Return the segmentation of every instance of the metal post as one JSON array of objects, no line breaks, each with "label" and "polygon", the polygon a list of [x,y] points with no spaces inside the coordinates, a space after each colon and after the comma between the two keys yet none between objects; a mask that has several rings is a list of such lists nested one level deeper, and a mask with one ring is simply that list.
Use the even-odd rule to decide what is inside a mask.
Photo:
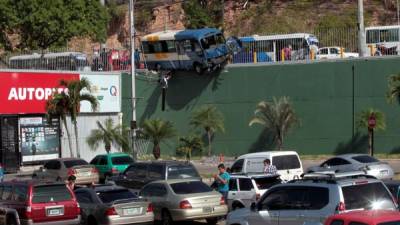
[{"label": "metal post", "polygon": [[131,73],[132,95],[132,122],[131,126],[132,132],[132,145],[133,155],[136,160],[136,152],[134,140],[136,136],[136,92],[135,71],[135,37],[134,16],[134,6],[136,2],[136,0],[130,0],[129,3],[130,25],[130,34],[131,56]]},{"label": "metal post", "polygon": [[[399,28],[400,24],[400,20],[399,9],[399,0],[396,0],[397,10],[397,21],[398,29],[397,27],[398,31],[398,36],[399,40],[397,41],[400,41],[400,26]],[[398,51],[398,55],[400,55],[400,50],[399,50],[400,48],[399,43],[397,47]]]},{"label": "metal post", "polygon": [[364,57],[366,56],[365,51],[366,51],[365,46],[366,41],[365,34],[364,21],[363,10],[364,12],[363,4],[363,0],[358,0],[358,44],[360,57]]}]

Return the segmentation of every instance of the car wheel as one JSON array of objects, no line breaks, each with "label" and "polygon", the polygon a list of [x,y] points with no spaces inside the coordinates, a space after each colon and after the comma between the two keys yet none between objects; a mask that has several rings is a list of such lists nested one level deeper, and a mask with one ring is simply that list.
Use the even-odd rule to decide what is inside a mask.
[{"label": "car wheel", "polygon": [[96,219],[92,216],[90,216],[87,221],[87,224],[90,225],[97,225],[97,223]]},{"label": "car wheel", "polygon": [[172,217],[171,217],[170,213],[166,210],[165,209],[162,213],[162,219],[161,224],[164,225],[172,225],[173,223]]},{"label": "car wheel", "polygon": [[236,202],[232,204],[232,209],[233,211],[237,209],[244,208],[243,204],[239,203],[240,202]]},{"label": "car wheel", "polygon": [[218,218],[214,217],[216,218],[207,218],[206,220],[208,225],[214,225],[218,223]]},{"label": "car wheel", "polygon": [[11,216],[7,217],[7,225],[18,225],[16,218],[14,216]]}]

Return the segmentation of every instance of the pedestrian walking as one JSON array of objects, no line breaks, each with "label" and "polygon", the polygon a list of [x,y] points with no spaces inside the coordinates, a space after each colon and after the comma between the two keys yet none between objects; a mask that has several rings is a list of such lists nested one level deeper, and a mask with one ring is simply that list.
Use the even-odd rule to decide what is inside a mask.
[{"label": "pedestrian walking", "polygon": [[265,159],[264,162],[264,173],[269,175],[273,175],[277,174],[277,170],[276,166],[272,165],[270,159]]},{"label": "pedestrian walking", "polygon": [[74,175],[70,175],[67,180],[67,186],[70,190],[74,191],[75,187],[75,185],[76,177]]},{"label": "pedestrian walking", "polygon": [[230,175],[226,171],[225,165],[221,163],[221,164],[218,165],[218,168],[219,174],[215,174],[214,176],[215,182],[216,182],[218,186],[217,187],[218,192],[220,192],[226,201],[229,189],[229,185]]}]

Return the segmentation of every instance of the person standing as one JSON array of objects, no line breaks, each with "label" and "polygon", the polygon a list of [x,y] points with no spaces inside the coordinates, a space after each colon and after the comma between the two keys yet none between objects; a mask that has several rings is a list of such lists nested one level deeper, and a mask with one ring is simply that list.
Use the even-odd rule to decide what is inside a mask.
[{"label": "person standing", "polygon": [[276,166],[272,165],[270,159],[265,159],[264,162],[264,173],[269,175],[273,175],[277,174],[277,170]]},{"label": "person standing", "polygon": [[67,180],[67,187],[72,191],[76,190],[75,189],[75,185],[76,177],[74,175],[70,175]]},{"label": "person standing", "polygon": [[225,165],[223,164],[219,164],[218,167],[219,174],[215,174],[214,176],[215,182],[216,182],[218,186],[217,187],[218,192],[220,192],[226,201],[229,189],[229,184],[230,176],[226,171]]}]

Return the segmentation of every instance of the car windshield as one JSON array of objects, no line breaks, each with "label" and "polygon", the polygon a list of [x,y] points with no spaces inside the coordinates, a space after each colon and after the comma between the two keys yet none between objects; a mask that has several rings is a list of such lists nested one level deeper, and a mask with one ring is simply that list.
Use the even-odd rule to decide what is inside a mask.
[{"label": "car windshield", "polygon": [[378,225],[400,225],[400,220],[395,220],[397,221],[391,221],[382,223],[378,223]]},{"label": "car windshield", "polygon": [[204,49],[208,49],[217,47],[217,45],[226,43],[225,42],[225,40],[222,34],[215,34],[217,35],[212,35],[201,39],[201,41],[200,41],[203,48]]},{"label": "car windshield", "polygon": [[43,186],[37,186],[33,188],[33,192],[32,203],[40,203],[57,202],[71,200],[72,198],[70,191],[67,189],[66,185],[47,185]]},{"label": "car windshield", "polygon": [[168,179],[181,179],[194,178],[198,178],[199,176],[199,175],[196,170],[192,165],[173,165],[175,166],[170,166],[168,169]]},{"label": "car windshield", "polygon": [[274,185],[281,183],[281,178],[280,180],[279,176],[274,176],[270,177],[267,177],[253,178],[258,188],[262,190],[264,189],[268,189]]},{"label": "car windshield", "polygon": [[360,156],[356,156],[351,158],[361,163],[371,163],[378,162],[380,161],[370,156],[366,155],[362,155]]},{"label": "car windshield", "polygon": [[361,184],[342,187],[342,189],[346,210],[363,209],[394,209],[396,208],[394,204],[391,196],[387,190],[382,183],[378,182],[372,183],[365,183]]},{"label": "car windshield", "polygon": [[89,164],[85,161],[83,160],[70,160],[68,161],[64,161],[64,164],[66,168],[70,168],[74,166],[87,165]]},{"label": "car windshield", "polygon": [[133,163],[133,159],[131,157],[127,156],[119,156],[115,157],[112,157],[112,164],[115,165],[128,165],[132,163]]},{"label": "car windshield", "polygon": [[211,192],[212,190],[211,188],[202,182],[200,181],[191,181],[193,182],[189,182],[175,183],[170,185],[173,191],[177,194],[191,194],[198,193]]},{"label": "car windshield", "polygon": [[136,199],[137,197],[135,194],[128,190],[124,189],[119,189],[121,190],[114,190],[97,192],[98,197],[100,198],[103,203],[108,203],[119,200],[126,199]]}]

